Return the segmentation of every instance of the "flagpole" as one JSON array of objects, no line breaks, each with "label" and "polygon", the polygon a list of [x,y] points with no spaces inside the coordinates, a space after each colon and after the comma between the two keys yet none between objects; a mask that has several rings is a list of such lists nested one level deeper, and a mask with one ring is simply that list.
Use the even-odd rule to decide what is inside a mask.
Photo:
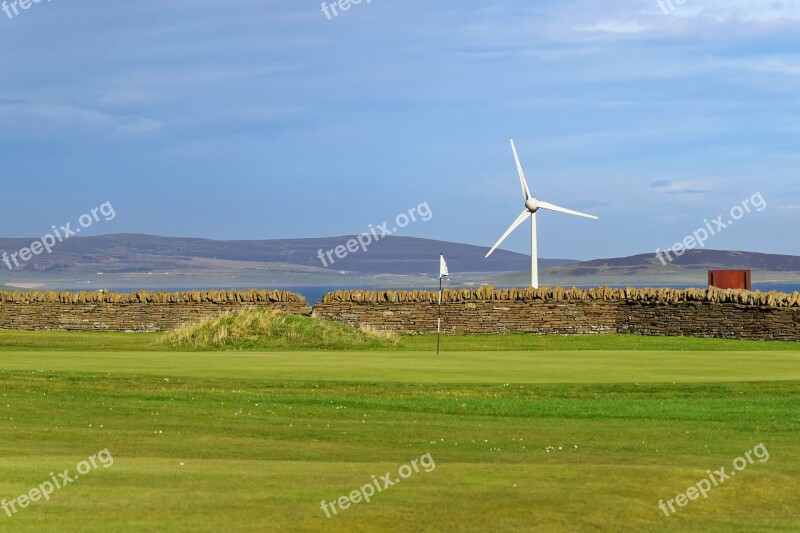
[{"label": "flagpole", "polygon": [[440,352],[441,321],[442,287],[443,279],[445,276],[449,276],[449,271],[442,252],[440,253],[439,287],[438,299],[437,314],[437,356]]},{"label": "flagpole", "polygon": [[440,352],[440,343],[441,321],[441,314],[442,292],[442,277],[440,273],[439,280],[439,295],[438,299],[437,328],[437,356]]}]

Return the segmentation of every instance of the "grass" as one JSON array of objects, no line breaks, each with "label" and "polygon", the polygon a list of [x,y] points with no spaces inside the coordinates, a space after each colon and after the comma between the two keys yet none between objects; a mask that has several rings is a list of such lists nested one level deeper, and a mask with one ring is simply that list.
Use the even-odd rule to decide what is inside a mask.
[{"label": "grass", "polygon": [[[429,352],[435,349],[436,337],[432,335],[410,335],[400,336],[370,328],[357,329],[337,322],[292,315],[267,309],[251,309],[242,312],[230,313],[184,326],[167,333],[75,332],[40,332],[0,331],[0,350],[95,351],[230,351],[343,350],[373,351],[390,349],[403,352]],[[504,335],[477,335],[443,336],[442,349],[447,352],[483,351],[644,350],[696,351],[797,351],[799,344],[794,342],[771,342],[725,339],[705,339],[686,337],[651,337],[617,334],[574,336],[542,336],[522,334]]]},{"label": "grass", "polygon": [[[360,382],[304,380],[253,380],[246,377],[135,377],[111,368],[107,373],[2,370],[3,393],[0,494],[9,499],[48,478],[47,472],[70,468],[93,453],[108,448],[114,458],[114,467],[95,471],[12,518],[1,517],[3,531],[61,530],[80,525],[80,531],[137,530],[169,531],[334,530],[528,530],[669,530],[676,528],[715,531],[792,530],[800,526],[795,510],[800,503],[800,420],[800,381],[691,384],[525,384],[513,383],[435,384],[386,380]],[[668,519],[657,509],[657,501],[674,495],[763,441],[772,456],[768,463],[756,463],[737,478]],[[421,472],[376,497],[370,505],[357,505],[329,521],[319,508],[321,500],[331,501],[429,451],[437,466],[432,473]],[[657,380],[657,373],[641,373],[641,381]],[[101,354],[95,368],[105,367],[110,357]]]},{"label": "grass", "polygon": [[[463,351],[538,351],[613,350],[720,351],[800,351],[800,343],[794,342],[772,341],[768,342],[760,341],[706,338],[680,337],[650,337],[626,334],[615,334],[560,336],[544,336],[524,334],[513,334],[509,335],[482,335],[442,336],[443,350],[456,352]],[[402,336],[398,348],[402,350],[415,351],[430,351],[436,342],[434,335]]]},{"label": "grass", "polygon": [[240,377],[261,382],[308,380],[337,382],[402,383],[539,383],[617,383],[678,382],[685,383],[800,380],[800,352],[709,352],[623,351],[495,352],[450,352],[438,357],[431,353],[386,351],[382,352],[347,351],[331,352],[84,352],[0,351],[0,367],[6,370],[85,374],[102,372],[132,377],[187,378],[207,379],[216,378],[236,379]]},{"label": "grass", "polygon": [[[442,352],[485,351],[541,351],[610,350],[723,351],[730,352],[753,351],[800,351],[800,343],[681,337],[650,337],[621,334],[612,334],[577,336],[541,336],[522,334],[503,335],[470,335],[456,336],[442,335]],[[242,346],[210,348],[184,347],[174,348],[164,334],[154,333],[90,332],[34,332],[1,330],[0,335],[0,351],[119,351],[155,352],[176,351],[217,351],[246,349]],[[426,352],[435,351],[436,335],[402,335],[388,343],[395,352]],[[274,351],[281,352],[286,351],[285,345],[277,346],[271,340],[253,340],[248,343],[246,350],[262,352]],[[373,344],[363,343],[347,348],[351,350],[385,350],[388,344],[379,340]]]},{"label": "grass", "polygon": [[[800,347],[796,344],[618,336],[578,337],[444,337],[441,357],[431,353],[435,337],[401,337],[395,347],[352,350],[279,351],[258,349],[263,341],[254,341],[249,350],[189,351],[172,347],[156,334],[0,332],[0,498],[11,499],[59,473],[107,447],[115,459],[112,468],[100,468],[10,518],[0,511],[0,530],[18,532],[59,530],[102,531],[528,531],[798,531],[800,523]],[[667,519],[658,508],[658,500],[669,499],[724,466],[762,442],[771,458],[753,465]],[[426,453],[435,460],[436,470],[419,473],[328,520],[319,505],[344,495]]]},{"label": "grass", "polygon": [[202,350],[235,349],[255,349],[261,347],[268,347],[272,349],[367,349],[386,348],[397,344],[397,339],[395,335],[367,328],[357,329],[333,321],[317,320],[262,308],[258,308],[232,313],[228,313],[193,324],[188,324],[169,332],[160,339],[161,343],[177,348]]}]

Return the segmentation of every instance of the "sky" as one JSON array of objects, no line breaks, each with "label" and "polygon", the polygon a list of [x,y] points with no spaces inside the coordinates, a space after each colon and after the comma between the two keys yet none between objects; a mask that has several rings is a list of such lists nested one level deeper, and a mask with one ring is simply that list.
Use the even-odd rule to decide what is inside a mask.
[{"label": "sky", "polygon": [[[7,1],[8,11],[0,11],[0,206],[0,236],[36,238],[108,201],[117,215],[88,227],[83,234],[134,233],[222,239],[301,238],[357,234],[426,202],[433,216],[401,228],[396,234],[491,246],[524,208],[509,138],[514,137],[533,194],[543,200],[600,216],[599,222],[548,212],[538,216],[541,257],[587,259],[655,252],[685,238],[748,199],[763,198],[764,209],[752,210],[708,240],[707,247],[800,255],[800,39],[800,3],[785,1],[701,0],[513,0],[498,2],[459,0],[377,0],[323,10],[319,0],[40,1],[23,10]],[[523,225],[502,247],[528,253],[529,227]]]}]

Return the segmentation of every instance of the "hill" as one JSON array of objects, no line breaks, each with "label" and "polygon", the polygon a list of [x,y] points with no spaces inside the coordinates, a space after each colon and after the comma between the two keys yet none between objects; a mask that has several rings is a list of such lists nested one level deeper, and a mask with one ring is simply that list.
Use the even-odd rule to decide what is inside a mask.
[{"label": "hill", "polygon": [[[100,236],[72,238],[56,246],[50,254],[37,255],[11,272],[0,264],[0,283],[27,287],[70,288],[80,285],[109,288],[157,288],[312,285],[323,286],[345,284],[353,285],[416,286],[430,283],[438,274],[438,255],[444,252],[452,271],[485,274],[520,271],[529,268],[529,256],[500,250],[488,259],[483,258],[489,248],[420,238],[389,236],[371,244],[365,252],[360,249],[340,259],[333,254],[334,262],[320,260],[320,254],[344,244],[355,236],[302,239],[220,241],[207,239],[167,237],[136,234],[117,234]],[[34,239],[5,239],[0,239],[0,252],[12,253],[30,245]],[[543,266],[555,266],[573,262],[569,260],[541,259]]]},{"label": "hill", "polygon": [[[690,284],[704,286],[707,282],[707,271],[711,269],[748,269],[754,271],[753,282],[759,284],[800,284],[800,257],[796,256],[738,251],[727,251],[704,249],[686,250],[681,257],[673,257],[673,261],[661,260],[653,253],[617,258],[598,259],[570,264],[559,265],[544,269],[541,274],[542,282],[549,285],[627,285],[647,285]],[[528,278],[527,272],[492,276],[489,282],[499,286],[524,284]]]},{"label": "hill", "polygon": [[[488,283],[498,286],[525,286],[529,281],[529,255],[500,250],[486,260],[487,247],[410,237],[389,236],[340,259],[333,254],[334,263],[324,265],[319,255],[344,244],[355,236],[301,239],[223,241],[207,239],[167,237],[136,234],[118,234],[72,238],[56,246],[52,253],[38,255],[12,272],[0,263],[0,284],[14,287],[110,289],[142,288],[155,289],[312,286],[386,287],[429,287],[436,283],[439,252],[445,253],[452,274],[451,285]],[[619,258],[599,259],[581,262],[563,259],[540,259],[542,284],[589,285],[704,284],[708,268],[747,268],[757,272],[753,279],[763,283],[800,283],[800,256],[735,251],[691,250],[671,263],[663,264],[652,253]],[[13,253],[29,245],[34,239],[4,239],[0,240],[0,252]]]}]

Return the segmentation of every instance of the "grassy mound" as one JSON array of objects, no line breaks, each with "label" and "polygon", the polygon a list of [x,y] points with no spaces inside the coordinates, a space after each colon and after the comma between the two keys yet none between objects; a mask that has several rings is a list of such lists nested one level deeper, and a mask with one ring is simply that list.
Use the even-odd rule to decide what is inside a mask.
[{"label": "grassy mound", "polygon": [[218,317],[180,327],[166,334],[162,342],[177,348],[208,350],[225,348],[238,349],[337,349],[343,350],[388,348],[395,346],[399,341],[395,335],[366,328],[358,329],[334,322],[293,315],[268,309],[249,309],[243,311],[225,314]]}]

